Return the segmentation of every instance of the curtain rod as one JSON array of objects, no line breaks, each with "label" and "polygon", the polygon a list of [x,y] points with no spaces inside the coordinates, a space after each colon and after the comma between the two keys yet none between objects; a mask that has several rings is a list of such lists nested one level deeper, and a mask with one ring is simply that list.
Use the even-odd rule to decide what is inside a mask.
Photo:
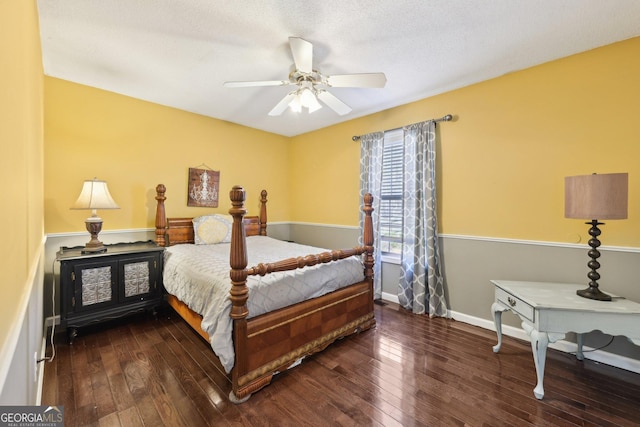
[{"label": "curtain rod", "polygon": [[[440,118],[435,119],[431,119],[431,121],[433,121],[437,123],[439,122],[446,121],[451,121],[454,117],[450,114],[448,114]],[[359,136],[353,136],[352,139],[353,141],[357,141],[362,137],[358,135]],[[386,131],[391,131],[400,129],[403,127],[399,127],[398,128],[390,129]]]}]

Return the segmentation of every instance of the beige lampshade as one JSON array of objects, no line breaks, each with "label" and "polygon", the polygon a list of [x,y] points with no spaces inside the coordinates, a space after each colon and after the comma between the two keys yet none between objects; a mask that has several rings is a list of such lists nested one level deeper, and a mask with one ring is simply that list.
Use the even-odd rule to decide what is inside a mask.
[{"label": "beige lampshade", "polygon": [[611,174],[597,174],[565,177],[565,218],[607,220],[626,219],[628,208],[628,173],[613,173]]},{"label": "beige lampshade", "polygon": [[119,209],[119,207],[113,199],[108,189],[106,181],[94,179],[84,181],[81,193],[71,209],[89,209],[93,210],[100,209]]}]

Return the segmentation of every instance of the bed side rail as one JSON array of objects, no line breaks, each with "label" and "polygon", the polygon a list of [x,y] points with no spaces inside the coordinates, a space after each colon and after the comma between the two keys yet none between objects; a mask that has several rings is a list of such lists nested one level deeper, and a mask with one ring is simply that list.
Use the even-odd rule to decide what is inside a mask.
[{"label": "bed side rail", "polygon": [[247,275],[258,275],[263,276],[270,273],[276,272],[293,270],[319,264],[327,263],[350,257],[356,255],[360,255],[366,252],[367,248],[363,246],[350,249],[335,250],[314,254],[282,260],[271,263],[261,263],[247,269]]}]

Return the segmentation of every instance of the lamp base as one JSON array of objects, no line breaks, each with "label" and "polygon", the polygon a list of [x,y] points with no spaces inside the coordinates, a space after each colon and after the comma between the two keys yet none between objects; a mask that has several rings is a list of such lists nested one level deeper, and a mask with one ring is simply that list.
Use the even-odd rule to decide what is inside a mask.
[{"label": "lamp base", "polygon": [[102,228],[103,223],[101,218],[97,217],[89,217],[85,222],[87,231],[89,231],[91,238],[90,240],[81,251],[82,254],[92,254],[106,252],[107,249],[102,242],[98,239],[98,235]]},{"label": "lamp base", "polygon": [[611,296],[600,291],[598,287],[590,286],[586,289],[579,290],[575,293],[580,296],[585,298],[602,301],[613,301]]},{"label": "lamp base", "polygon": [[600,252],[597,249],[601,244],[598,238],[601,232],[597,225],[605,225],[594,218],[592,221],[585,223],[592,225],[588,232],[591,237],[588,243],[591,248],[588,253],[590,260],[587,264],[591,271],[586,275],[590,280],[588,289],[579,290],[576,292],[579,296],[590,299],[602,301],[611,301],[612,297],[604,293],[599,290],[599,286],[597,282],[601,276],[597,271],[601,264],[597,261],[600,256]]}]

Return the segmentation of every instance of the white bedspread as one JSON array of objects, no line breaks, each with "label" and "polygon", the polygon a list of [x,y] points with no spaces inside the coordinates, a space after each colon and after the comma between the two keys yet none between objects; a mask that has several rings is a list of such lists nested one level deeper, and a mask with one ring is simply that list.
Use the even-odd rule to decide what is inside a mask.
[{"label": "white bedspread", "polygon": [[[165,254],[163,279],[166,290],[188,305],[193,310],[203,316],[202,329],[209,335],[212,348],[219,358],[226,371],[230,372],[234,363],[234,352],[232,338],[231,302],[229,298],[230,282],[229,271],[230,244],[223,243],[212,245],[200,245],[186,244],[167,247]],[[305,300],[320,296],[364,279],[363,266],[360,258],[356,256],[328,263],[285,272],[272,273],[265,276],[249,276],[247,280],[249,291],[248,304],[249,318]],[[247,240],[248,268],[261,263],[274,262],[288,258],[320,253],[328,250],[281,241],[265,236],[249,236]]]}]

